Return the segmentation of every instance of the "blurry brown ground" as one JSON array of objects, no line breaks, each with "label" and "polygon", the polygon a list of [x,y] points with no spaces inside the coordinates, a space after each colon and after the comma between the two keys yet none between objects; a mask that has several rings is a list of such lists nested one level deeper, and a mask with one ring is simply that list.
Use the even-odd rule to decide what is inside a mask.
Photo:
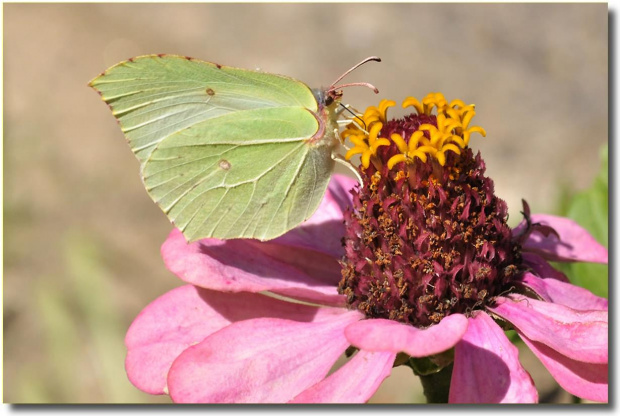
[{"label": "blurry brown ground", "polygon": [[[420,98],[430,91],[442,91],[448,99],[459,98],[478,107],[474,124],[486,127],[488,138],[473,137],[472,146],[482,151],[497,191],[509,204],[512,224],[517,223],[522,196],[539,212],[553,212],[562,188],[579,189],[588,186],[598,167],[598,147],[607,141],[607,5],[416,5],[300,5],[292,4],[228,5],[70,4],[66,5],[4,4],[4,402],[167,402],[167,398],[153,398],[134,389],[123,374],[124,331],[143,306],[181,282],[165,269],[158,250],[172,226],[145,193],[138,175],[138,166],[109,110],[85,84],[107,67],[133,56],[152,53],[175,53],[245,68],[256,68],[292,76],[312,86],[327,85],[346,69],[368,55],[381,55],[383,64],[369,64],[348,77],[349,81],[370,81],[382,90],[379,98],[366,89],[347,89],[344,100],[360,110],[377,103],[380,97],[402,101],[409,94]],[[407,369],[397,368],[375,396],[373,402],[408,402],[421,399],[417,382]],[[554,386],[538,362],[530,357],[527,365],[544,393]]]}]

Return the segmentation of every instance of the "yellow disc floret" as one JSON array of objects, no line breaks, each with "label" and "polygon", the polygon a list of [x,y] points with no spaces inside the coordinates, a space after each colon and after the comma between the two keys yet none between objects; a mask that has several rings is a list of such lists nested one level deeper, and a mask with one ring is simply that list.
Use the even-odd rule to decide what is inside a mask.
[{"label": "yellow disc floret", "polygon": [[419,115],[431,116],[432,111],[436,108],[436,126],[429,123],[423,124],[410,136],[408,141],[397,133],[392,133],[390,137],[391,142],[385,138],[379,138],[381,130],[387,121],[387,108],[396,105],[394,101],[382,100],[377,107],[371,106],[341,133],[343,140],[348,138],[354,145],[344,157],[349,160],[354,154],[361,154],[362,164],[366,169],[379,147],[389,145],[393,142],[400,153],[391,157],[387,163],[389,169],[402,162],[412,165],[417,157],[424,164],[429,156],[433,158],[442,166],[446,164],[446,152],[450,151],[459,154],[468,144],[472,133],[478,133],[486,137],[486,131],[478,126],[468,127],[475,113],[475,108],[473,104],[467,105],[461,100],[454,100],[448,103],[442,93],[430,93],[421,102],[413,97],[408,97],[402,104],[403,108],[413,106]]},{"label": "yellow disc floret", "polygon": [[387,120],[387,109],[397,104],[393,101],[389,100],[382,100],[377,107],[372,106],[367,108],[364,114],[354,119],[355,123],[351,123],[347,127],[341,134],[343,140],[347,138],[355,145],[346,153],[345,157],[348,161],[354,155],[361,154],[361,162],[364,168],[368,168],[370,163],[371,157],[375,156],[378,148],[382,146],[390,145],[390,141],[385,138],[377,138],[384,124]]},{"label": "yellow disc floret", "polygon": [[369,166],[371,157],[376,155],[377,149],[381,146],[390,145],[390,141],[384,138],[378,139],[377,137],[383,126],[383,123],[376,121],[371,127],[367,137],[353,136],[348,137],[355,146],[348,151],[345,156],[346,159],[350,159],[354,154],[361,154],[361,163],[366,169]]}]

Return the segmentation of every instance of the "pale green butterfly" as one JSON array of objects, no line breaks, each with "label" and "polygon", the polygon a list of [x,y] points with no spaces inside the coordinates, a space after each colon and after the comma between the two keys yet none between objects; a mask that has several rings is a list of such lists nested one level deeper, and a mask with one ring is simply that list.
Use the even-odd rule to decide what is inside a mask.
[{"label": "pale green butterfly", "polygon": [[315,212],[325,192],[334,167],[332,152],[339,142],[337,121],[342,93],[339,88],[352,85],[363,85],[379,91],[369,83],[353,83],[335,86],[344,76],[365,62],[381,60],[375,57],[368,58],[347,71],[327,89],[312,90],[302,82],[284,76],[223,66],[186,57],[160,54],[137,57],[113,66],[89,83],[110,107],[141,165],[141,176],[147,192],[166,214],[174,226],[180,229],[188,241],[211,237],[223,239],[242,238],[273,239],[302,223]]}]

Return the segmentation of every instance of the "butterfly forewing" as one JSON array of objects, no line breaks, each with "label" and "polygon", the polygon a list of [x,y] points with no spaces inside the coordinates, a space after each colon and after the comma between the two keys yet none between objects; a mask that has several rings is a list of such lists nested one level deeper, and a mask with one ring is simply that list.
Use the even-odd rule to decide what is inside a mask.
[{"label": "butterfly forewing", "polygon": [[301,82],[282,76],[227,67],[176,56],[144,56],[116,65],[90,83],[111,107],[141,165],[144,184],[151,197],[190,241],[205,237],[270,239],[279,236],[305,220],[316,210],[325,191],[333,166],[330,146],[314,146],[309,141],[320,128],[315,113],[319,107],[310,89]]}]

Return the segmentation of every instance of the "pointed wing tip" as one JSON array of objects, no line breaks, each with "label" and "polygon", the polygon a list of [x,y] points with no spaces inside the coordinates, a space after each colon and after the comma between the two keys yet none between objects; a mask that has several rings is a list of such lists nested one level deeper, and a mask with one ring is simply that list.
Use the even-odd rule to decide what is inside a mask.
[{"label": "pointed wing tip", "polygon": [[97,81],[101,78],[105,76],[105,72],[102,72],[102,73],[92,79],[88,82],[87,86],[94,89],[98,92],[100,93],[100,92],[96,87]]}]

